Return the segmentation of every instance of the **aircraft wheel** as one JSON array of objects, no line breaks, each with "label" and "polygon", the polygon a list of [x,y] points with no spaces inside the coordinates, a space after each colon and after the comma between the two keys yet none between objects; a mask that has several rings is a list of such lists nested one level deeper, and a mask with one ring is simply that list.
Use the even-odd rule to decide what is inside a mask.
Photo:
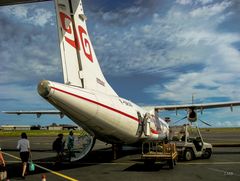
[{"label": "aircraft wheel", "polygon": [[190,149],[186,149],[184,153],[184,159],[187,161],[189,161],[193,159],[193,151]]},{"label": "aircraft wheel", "polygon": [[174,159],[174,164],[176,167],[177,161],[177,159]]}]

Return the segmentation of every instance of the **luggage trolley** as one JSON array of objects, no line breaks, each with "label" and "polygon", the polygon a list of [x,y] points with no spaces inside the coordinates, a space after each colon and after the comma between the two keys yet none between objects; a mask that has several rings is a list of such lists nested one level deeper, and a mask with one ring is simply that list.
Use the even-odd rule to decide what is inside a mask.
[{"label": "luggage trolley", "polygon": [[147,141],[142,143],[142,159],[144,160],[144,164],[147,166],[151,166],[151,165],[155,164],[156,161],[164,161],[168,164],[170,169],[173,169],[176,164],[178,156],[176,148],[176,145],[173,143],[164,143],[164,141]]}]

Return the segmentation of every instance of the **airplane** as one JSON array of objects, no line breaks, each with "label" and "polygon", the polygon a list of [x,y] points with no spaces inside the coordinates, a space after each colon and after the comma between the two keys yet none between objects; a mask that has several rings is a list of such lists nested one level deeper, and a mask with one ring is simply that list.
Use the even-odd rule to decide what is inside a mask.
[{"label": "airplane", "polygon": [[[209,108],[226,107],[239,106],[240,102],[231,102],[203,104],[179,105],[157,106],[151,107],[150,112],[132,102],[119,96],[107,81],[104,76],[101,69],[88,34],[86,22],[87,18],[84,12],[81,0],[55,0],[56,13],[59,38],[59,42],[63,71],[64,83],[60,83],[47,80],[42,80],[38,85],[38,93],[47,101],[54,106],[57,110],[41,111],[4,111],[8,114],[35,114],[40,117],[43,114],[59,114],[61,118],[64,115],[68,117],[93,137],[88,145],[86,151],[81,153],[75,160],[80,159],[89,153],[94,144],[96,139],[112,144],[134,144],[143,142],[145,140],[164,140],[169,138],[169,126],[167,122],[158,116],[158,111],[165,110],[170,110],[189,109],[187,117],[190,122],[195,122],[197,118],[196,110],[201,110]],[[8,5],[18,3],[37,2],[42,0],[3,0],[0,5]]]}]

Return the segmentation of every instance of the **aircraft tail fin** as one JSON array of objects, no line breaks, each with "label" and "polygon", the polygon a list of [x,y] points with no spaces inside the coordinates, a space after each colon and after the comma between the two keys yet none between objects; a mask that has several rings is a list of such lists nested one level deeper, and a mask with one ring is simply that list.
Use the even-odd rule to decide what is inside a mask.
[{"label": "aircraft tail fin", "polygon": [[108,83],[105,78],[101,70],[99,63],[97,59],[89,37],[87,30],[86,21],[87,19],[84,13],[81,0],[55,0],[58,27],[59,35],[60,47],[62,63],[64,79],[64,83],[67,84],[84,88],[91,89],[102,92],[112,95],[117,95],[116,93]]}]

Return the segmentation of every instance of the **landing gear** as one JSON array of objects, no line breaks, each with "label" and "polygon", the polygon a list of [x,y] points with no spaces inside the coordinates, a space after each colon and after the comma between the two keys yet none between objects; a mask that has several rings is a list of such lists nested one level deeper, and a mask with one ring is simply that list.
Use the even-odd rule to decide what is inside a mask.
[{"label": "landing gear", "polygon": [[115,160],[118,158],[122,150],[122,145],[118,144],[112,144],[113,158]]}]

